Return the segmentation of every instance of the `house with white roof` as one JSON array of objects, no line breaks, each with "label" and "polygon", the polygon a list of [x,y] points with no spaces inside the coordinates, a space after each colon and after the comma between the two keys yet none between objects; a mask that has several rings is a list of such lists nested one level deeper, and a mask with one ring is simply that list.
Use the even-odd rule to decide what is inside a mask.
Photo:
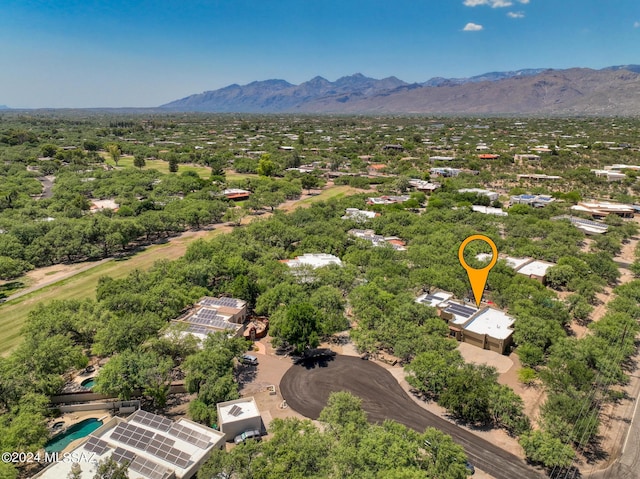
[{"label": "house with white roof", "polygon": [[349,219],[361,223],[380,215],[379,213],[371,211],[362,210],[355,208],[347,208],[345,215],[340,218],[344,220]]},{"label": "house with white roof", "polygon": [[211,297],[203,297],[188,311],[176,319],[170,322],[174,325],[182,325],[185,334],[190,334],[198,339],[201,343],[211,334],[222,331],[231,336],[239,336],[243,331],[243,325],[246,318],[247,310],[247,302],[241,299],[224,297],[219,298]]},{"label": "house with white roof", "polygon": [[504,354],[512,343],[513,326],[515,319],[502,311],[486,306],[479,308],[472,303],[463,302],[454,300],[452,293],[441,291],[433,293],[427,293],[417,297],[416,302],[436,308],[440,317],[448,322],[449,335],[459,341],[468,343],[480,348],[490,350]]},{"label": "house with white roof", "polygon": [[477,188],[465,188],[463,189],[459,189],[457,193],[473,193],[480,196],[484,196],[488,197],[491,202],[496,201],[499,197],[499,193],[488,190]]},{"label": "house with white roof", "polygon": [[515,319],[503,312],[496,309],[487,307],[471,317],[462,327],[462,341],[473,345],[480,348],[495,351],[503,354],[512,343],[513,326]]},{"label": "house with white roof", "polygon": [[620,171],[606,170],[592,169],[591,172],[593,172],[596,177],[602,177],[606,178],[606,180],[610,182],[615,181],[622,181],[627,177],[626,174],[619,172]]},{"label": "house with white roof", "polygon": [[334,265],[342,266],[342,261],[337,256],[324,253],[307,253],[293,259],[282,261],[291,268],[294,268],[304,266],[309,266],[314,269],[325,266]]},{"label": "house with white roof", "polygon": [[511,196],[511,204],[523,204],[528,205],[534,207],[543,207],[555,201],[554,197],[547,195],[538,195],[520,194],[522,195]]},{"label": "house with white roof", "polygon": [[[88,436],[70,452],[73,457],[89,458],[87,462],[80,462],[82,479],[93,479],[96,472],[98,463],[111,458],[120,464],[128,462],[129,477],[143,479],[188,479],[193,478],[215,449],[223,449],[225,445],[225,437],[223,433],[184,418],[175,421],[139,409],[127,418],[114,417]],[[57,479],[68,478],[73,462],[61,460],[53,463],[32,477],[40,479]]]},{"label": "house with white roof", "polygon": [[226,441],[231,441],[238,435],[248,430],[263,430],[262,419],[254,397],[248,397],[219,403],[216,405],[220,427],[220,431],[225,435]]},{"label": "house with white roof", "polygon": [[508,216],[508,213],[499,208],[492,207],[488,206],[476,205],[471,206],[472,211],[484,214],[499,216]]}]

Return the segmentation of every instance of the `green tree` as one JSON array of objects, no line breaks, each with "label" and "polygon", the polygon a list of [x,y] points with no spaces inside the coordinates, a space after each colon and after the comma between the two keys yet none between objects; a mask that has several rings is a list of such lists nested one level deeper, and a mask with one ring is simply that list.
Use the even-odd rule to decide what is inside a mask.
[{"label": "green tree", "polygon": [[276,170],[276,165],[271,159],[271,155],[267,153],[263,154],[259,161],[257,169],[257,173],[262,176],[270,177],[274,175]]},{"label": "green tree", "polygon": [[362,403],[361,399],[347,392],[334,392],[330,394],[326,407],[321,412],[319,419],[322,422],[327,423],[329,431],[338,436],[347,430],[361,430],[366,429],[367,423],[367,418],[366,414],[362,409]]},{"label": "green tree", "polygon": [[119,145],[114,143],[106,144],[106,148],[109,155],[114,162],[117,167],[121,156],[121,150]]},{"label": "green tree", "polygon": [[129,479],[128,468],[129,464],[125,461],[123,464],[119,464],[110,457],[103,460],[98,463],[97,469],[93,479]]},{"label": "green tree", "polygon": [[169,161],[169,172],[174,173],[178,172],[179,165],[177,156],[174,154],[169,157],[168,163]]},{"label": "green tree", "polygon": [[301,176],[301,184],[303,189],[306,189],[310,195],[311,190],[318,187],[320,183],[319,178],[312,174],[308,173]]},{"label": "green tree", "polygon": [[146,164],[145,156],[142,154],[136,154],[134,157],[133,165],[141,170]]},{"label": "green tree", "polygon": [[322,328],[322,320],[320,312],[309,303],[290,304],[286,309],[283,315],[279,316],[273,320],[271,327],[271,333],[273,337],[286,342],[294,346],[297,352],[301,352],[310,347],[316,347],[319,343],[319,334]]},{"label": "green tree", "polygon": [[574,455],[573,449],[568,444],[563,444],[561,440],[552,436],[548,433],[538,430],[523,435],[520,439],[520,443],[523,448],[528,459],[533,462],[541,464],[546,467],[550,468],[555,467],[569,467],[573,461]]}]

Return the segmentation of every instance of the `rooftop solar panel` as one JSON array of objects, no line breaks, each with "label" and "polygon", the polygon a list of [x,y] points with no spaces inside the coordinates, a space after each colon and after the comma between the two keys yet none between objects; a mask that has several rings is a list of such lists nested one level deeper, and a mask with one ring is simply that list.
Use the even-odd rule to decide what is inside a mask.
[{"label": "rooftop solar panel", "polygon": [[235,405],[227,412],[231,415],[235,417],[240,416],[238,415],[242,414],[242,408],[236,405]]},{"label": "rooftop solar panel", "polygon": [[84,449],[90,452],[93,452],[98,455],[102,455],[109,447],[108,443],[94,436],[90,436],[88,440],[84,445]]},{"label": "rooftop solar panel", "polygon": [[446,312],[449,312],[459,316],[468,317],[472,316],[477,310],[469,307],[452,303],[446,310]]},{"label": "rooftop solar panel", "polygon": [[163,466],[152,461],[141,457],[136,457],[134,461],[130,464],[129,469],[133,471],[137,472],[151,479],[166,479],[171,475],[171,471]]},{"label": "rooftop solar panel", "polygon": [[167,431],[172,427],[173,421],[158,415],[147,412],[148,411],[138,410],[133,416],[131,420],[140,424],[151,427],[157,430],[162,431]]},{"label": "rooftop solar panel", "polygon": [[136,426],[132,424],[124,423],[120,423],[111,434],[111,438],[114,440],[138,449],[145,450],[154,435],[153,432]]},{"label": "rooftop solar panel", "polygon": [[114,451],[111,457],[112,459],[120,464],[127,462],[131,464],[136,457],[135,453],[120,447],[117,447]]},{"label": "rooftop solar panel", "polygon": [[434,295],[429,294],[423,299],[429,302],[436,300],[437,301],[442,301],[442,298]]},{"label": "rooftop solar panel", "polygon": [[193,445],[202,449],[206,449],[209,445],[209,437],[199,432],[187,427],[180,424],[174,424],[172,428],[169,433]]}]

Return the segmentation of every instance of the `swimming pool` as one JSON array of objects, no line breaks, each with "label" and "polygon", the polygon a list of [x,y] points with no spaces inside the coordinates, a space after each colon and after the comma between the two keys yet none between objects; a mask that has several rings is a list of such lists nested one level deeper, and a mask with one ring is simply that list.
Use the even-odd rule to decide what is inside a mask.
[{"label": "swimming pool", "polygon": [[81,386],[89,390],[93,388],[95,384],[95,378],[90,378],[86,379],[81,382]]},{"label": "swimming pool", "polygon": [[48,441],[45,445],[45,452],[60,452],[69,445],[69,444],[77,439],[85,437],[100,427],[104,422],[95,418],[90,418],[82,421],[69,427],[67,430]]}]

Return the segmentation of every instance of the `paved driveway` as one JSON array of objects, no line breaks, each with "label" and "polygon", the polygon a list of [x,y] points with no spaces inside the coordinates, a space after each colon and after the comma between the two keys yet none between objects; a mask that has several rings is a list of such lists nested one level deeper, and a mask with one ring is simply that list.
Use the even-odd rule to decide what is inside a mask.
[{"label": "paved driveway", "polygon": [[353,357],[339,356],[328,360],[293,366],[285,373],[280,384],[281,391],[289,406],[301,414],[312,419],[316,419],[325,405],[331,392],[338,391],[348,391],[361,398],[363,407],[371,422],[381,422],[385,419],[392,419],[420,432],[429,427],[434,427],[452,436],[455,442],[463,446],[471,462],[497,479],[539,479],[544,476],[519,458],[420,407],[405,393],[396,380],[387,370],[372,362]]}]

